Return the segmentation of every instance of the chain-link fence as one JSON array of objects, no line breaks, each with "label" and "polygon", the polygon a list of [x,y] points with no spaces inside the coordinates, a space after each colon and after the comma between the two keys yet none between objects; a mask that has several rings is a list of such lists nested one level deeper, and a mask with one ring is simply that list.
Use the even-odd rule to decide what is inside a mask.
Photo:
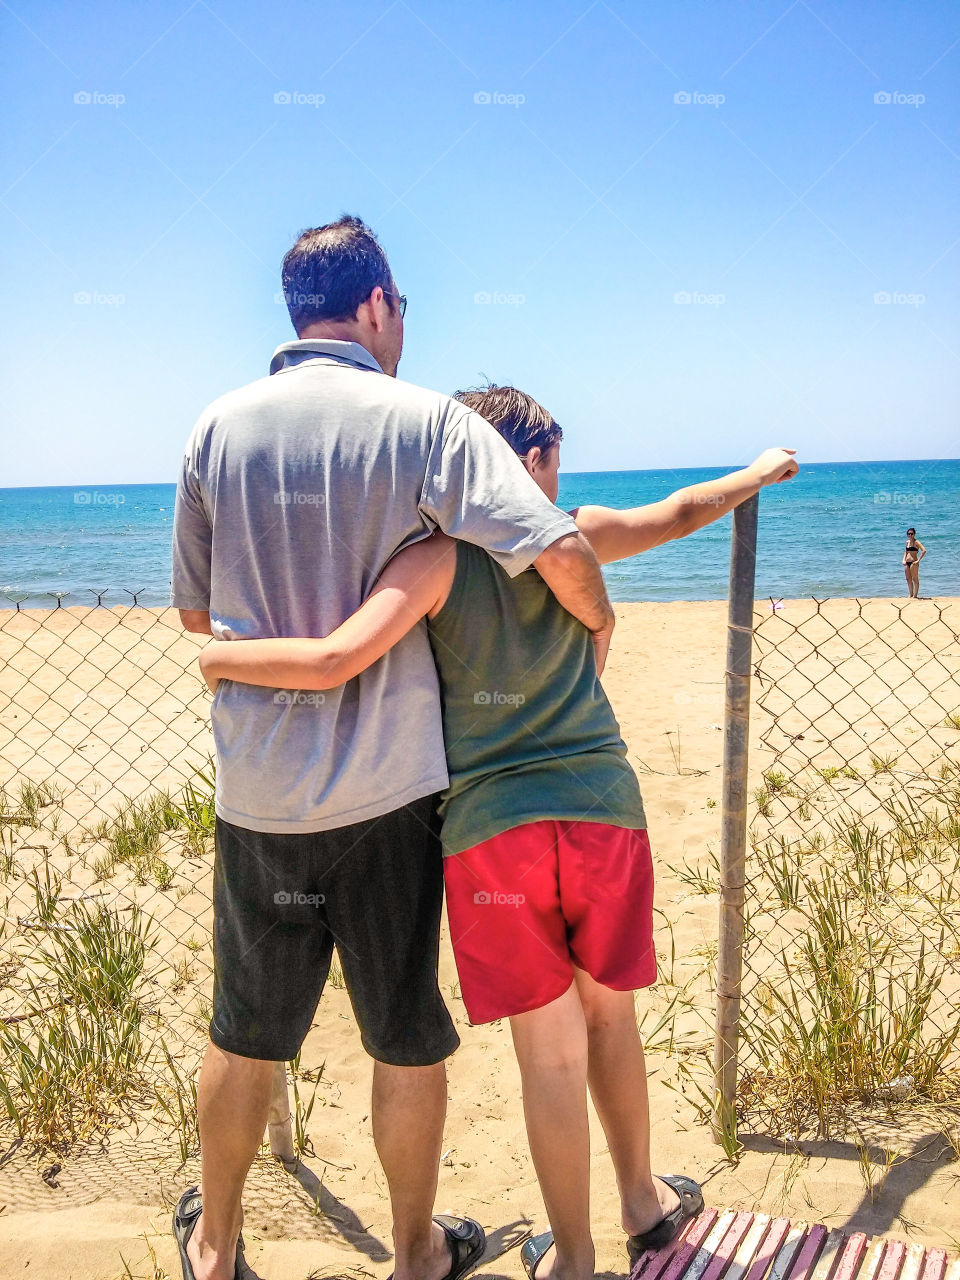
[{"label": "chain-link fence", "polygon": [[195,661],[200,641],[184,633],[175,610],[111,606],[100,597],[92,607],[34,607],[31,600],[0,613],[0,889],[4,904],[0,929],[0,1116],[11,1140],[54,1153],[79,1140],[96,1138],[151,1116],[183,1158],[195,1150],[195,1078],[207,1035],[211,968],[212,774],[207,694]]},{"label": "chain-link fence", "polygon": [[[12,1151],[52,1153],[112,1133],[112,1156],[73,1172],[76,1195],[93,1199],[109,1178],[155,1188],[157,1167],[173,1170],[196,1157],[195,1072],[206,1044],[211,984],[212,768],[207,695],[195,662],[201,639],[183,634],[176,611],[98,602],[84,607],[28,601],[0,613],[0,1133],[0,1178],[17,1176]],[[753,630],[752,738],[736,1100],[740,1129],[787,1135],[838,1133],[858,1112],[923,1107],[944,1111],[960,1102],[960,608],[931,601],[832,600],[758,609]]]},{"label": "chain-link fence", "polygon": [[745,872],[744,929],[736,1102],[740,1129],[782,1136],[840,1136],[862,1117],[921,1108],[926,1116],[956,1117],[960,1094],[960,606],[932,601],[841,600],[768,603],[755,614],[752,756]]}]

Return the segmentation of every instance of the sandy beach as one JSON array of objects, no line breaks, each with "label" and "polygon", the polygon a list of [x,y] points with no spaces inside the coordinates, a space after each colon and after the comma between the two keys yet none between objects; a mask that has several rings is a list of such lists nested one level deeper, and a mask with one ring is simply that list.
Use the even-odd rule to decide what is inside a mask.
[{"label": "sandy beach", "polygon": [[[916,1107],[871,1118],[863,1142],[904,1156],[870,1192],[853,1139],[782,1142],[747,1134],[738,1164],[730,1163],[699,1120],[677,1065],[710,1045],[718,897],[695,889],[680,875],[719,852],[726,605],[708,602],[622,605],[605,682],[642,785],[656,862],[660,983],[637,999],[638,1016],[652,1041],[649,1062],[655,1170],[690,1174],[705,1183],[708,1202],[802,1219],[954,1247],[960,1237],[960,1167],[941,1118]],[[0,616],[0,694],[8,695],[0,719],[2,779],[55,777],[69,785],[61,831],[157,785],[181,780],[208,751],[204,692],[184,672],[197,643],[172,631],[170,616],[141,610],[135,623],[105,608],[85,617],[64,608],[58,617]],[[794,742],[788,709],[753,711],[751,791],[776,760],[802,768],[883,753],[895,741],[902,708],[928,725],[908,766],[921,771],[940,758],[960,760],[960,731],[943,724],[943,705],[956,695],[960,654],[939,642],[960,624],[960,601],[830,601],[822,613],[833,636],[848,627],[864,712],[838,711],[850,682],[832,660],[820,675],[808,666],[826,659],[799,649],[793,626],[811,613],[810,601],[789,601],[762,623],[758,655],[782,664],[776,689],[822,690],[826,705],[817,741]],[[299,1182],[262,1155],[251,1176],[245,1229],[248,1264],[269,1280],[301,1280],[314,1275],[390,1275],[389,1217],[369,1119],[370,1063],[361,1049],[345,990],[329,988],[302,1051],[302,1068],[321,1072],[308,1129],[313,1148]],[[14,1145],[0,1159],[0,1274],[47,1280],[111,1280],[122,1275],[178,1278],[180,1265],[169,1229],[169,1206],[199,1172],[195,1156],[182,1163],[162,1125],[147,1117],[99,1144],[58,1157],[63,1169],[42,1178],[53,1162]],[[437,1209],[472,1213],[484,1223],[491,1243],[482,1274],[522,1278],[518,1245],[528,1231],[545,1229],[546,1220],[524,1138],[519,1080],[506,1023],[474,1028],[466,1023],[451,950],[444,934],[440,981],[464,1043],[449,1063],[449,1109]],[[210,993],[206,970],[210,854],[202,858],[170,857],[175,880],[163,894],[150,884],[130,889],[156,912],[171,946],[156,976],[158,1007],[182,1018],[183,988],[172,996],[186,938],[196,932],[197,978],[184,977],[193,1015]],[[628,1273],[614,1182],[601,1129],[592,1115],[594,1221],[599,1273]],[[659,1018],[681,988],[690,997],[671,1053]],[[64,865],[82,891],[98,886],[89,853]],[[15,877],[5,889],[8,947],[21,909]],[[37,832],[17,831],[22,869],[39,856]],[[895,793],[903,758],[883,784]],[[923,691],[936,689],[928,716]],[[316,1082],[299,1082],[308,1099]],[[855,741],[842,735],[855,720]]]}]

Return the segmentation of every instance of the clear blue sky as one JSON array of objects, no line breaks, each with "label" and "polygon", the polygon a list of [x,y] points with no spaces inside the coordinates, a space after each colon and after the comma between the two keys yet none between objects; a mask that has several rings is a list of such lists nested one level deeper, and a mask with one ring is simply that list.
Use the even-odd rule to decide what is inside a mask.
[{"label": "clear blue sky", "polygon": [[953,4],[825,0],[629,0],[248,2],[62,3],[16,0],[0,7],[8,124],[4,131],[3,304],[9,323],[3,354],[5,440],[0,484],[155,482],[174,478],[183,442],[206,402],[265,373],[273,347],[293,336],[277,296],[280,258],[301,228],[355,211],[379,233],[409,304],[401,377],[449,392],[488,377],[513,382],[542,399],[566,429],[565,469],[583,470],[739,463],[768,443],[795,444],[809,461],[955,456],[959,337],[957,326],[960,19]]}]

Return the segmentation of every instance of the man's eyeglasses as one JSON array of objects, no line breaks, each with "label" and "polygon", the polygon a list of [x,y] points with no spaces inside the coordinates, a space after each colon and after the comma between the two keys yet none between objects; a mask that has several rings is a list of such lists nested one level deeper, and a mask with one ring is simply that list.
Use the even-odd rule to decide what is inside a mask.
[{"label": "man's eyeglasses", "polygon": [[406,295],[401,295],[393,293],[387,291],[383,291],[385,297],[397,299],[398,307],[401,318],[405,316],[407,305],[407,299]]}]

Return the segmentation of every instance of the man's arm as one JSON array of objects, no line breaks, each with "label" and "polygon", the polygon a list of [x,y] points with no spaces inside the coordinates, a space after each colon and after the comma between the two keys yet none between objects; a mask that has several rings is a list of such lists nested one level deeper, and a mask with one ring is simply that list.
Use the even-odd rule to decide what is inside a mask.
[{"label": "man's arm", "polygon": [[456,560],[455,543],[440,533],[401,550],[387,565],[366,601],[326,638],[284,638],[214,641],[200,653],[200,669],[212,691],[221,678],[274,689],[323,690],[339,687],[377,661],[423,618],[443,605],[452,586]]},{"label": "man's arm", "polygon": [[179,609],[179,613],[181,624],[188,633],[212,635],[212,631],[209,612],[204,610],[191,610]]},{"label": "man's arm", "polygon": [[562,605],[600,638],[597,654],[601,664],[614,619],[597,560],[571,518],[556,507],[528,475],[516,455],[491,424],[477,414],[451,400],[444,422],[438,430],[420,503],[421,513],[452,537],[466,540],[485,549],[512,577],[535,564]]},{"label": "man's arm", "polygon": [[551,545],[534,561],[534,565],[561,605],[593,633],[598,675],[602,674],[615,622],[615,616],[607,594],[598,559],[587,538],[580,533],[565,535]]},{"label": "man's arm", "polygon": [[185,631],[198,634],[211,634],[209,611],[212,543],[212,527],[203,499],[196,460],[196,442],[202,426],[198,423],[186,447],[178,480],[174,514],[172,561],[172,603],[178,610]]},{"label": "man's arm", "polygon": [[787,480],[799,471],[791,449],[773,448],[765,451],[750,466],[714,480],[680,489],[662,501],[635,508],[623,510],[594,506],[582,506],[572,513],[581,532],[588,540],[601,563],[607,563],[631,556],[687,535],[718,519],[767,485]]}]

